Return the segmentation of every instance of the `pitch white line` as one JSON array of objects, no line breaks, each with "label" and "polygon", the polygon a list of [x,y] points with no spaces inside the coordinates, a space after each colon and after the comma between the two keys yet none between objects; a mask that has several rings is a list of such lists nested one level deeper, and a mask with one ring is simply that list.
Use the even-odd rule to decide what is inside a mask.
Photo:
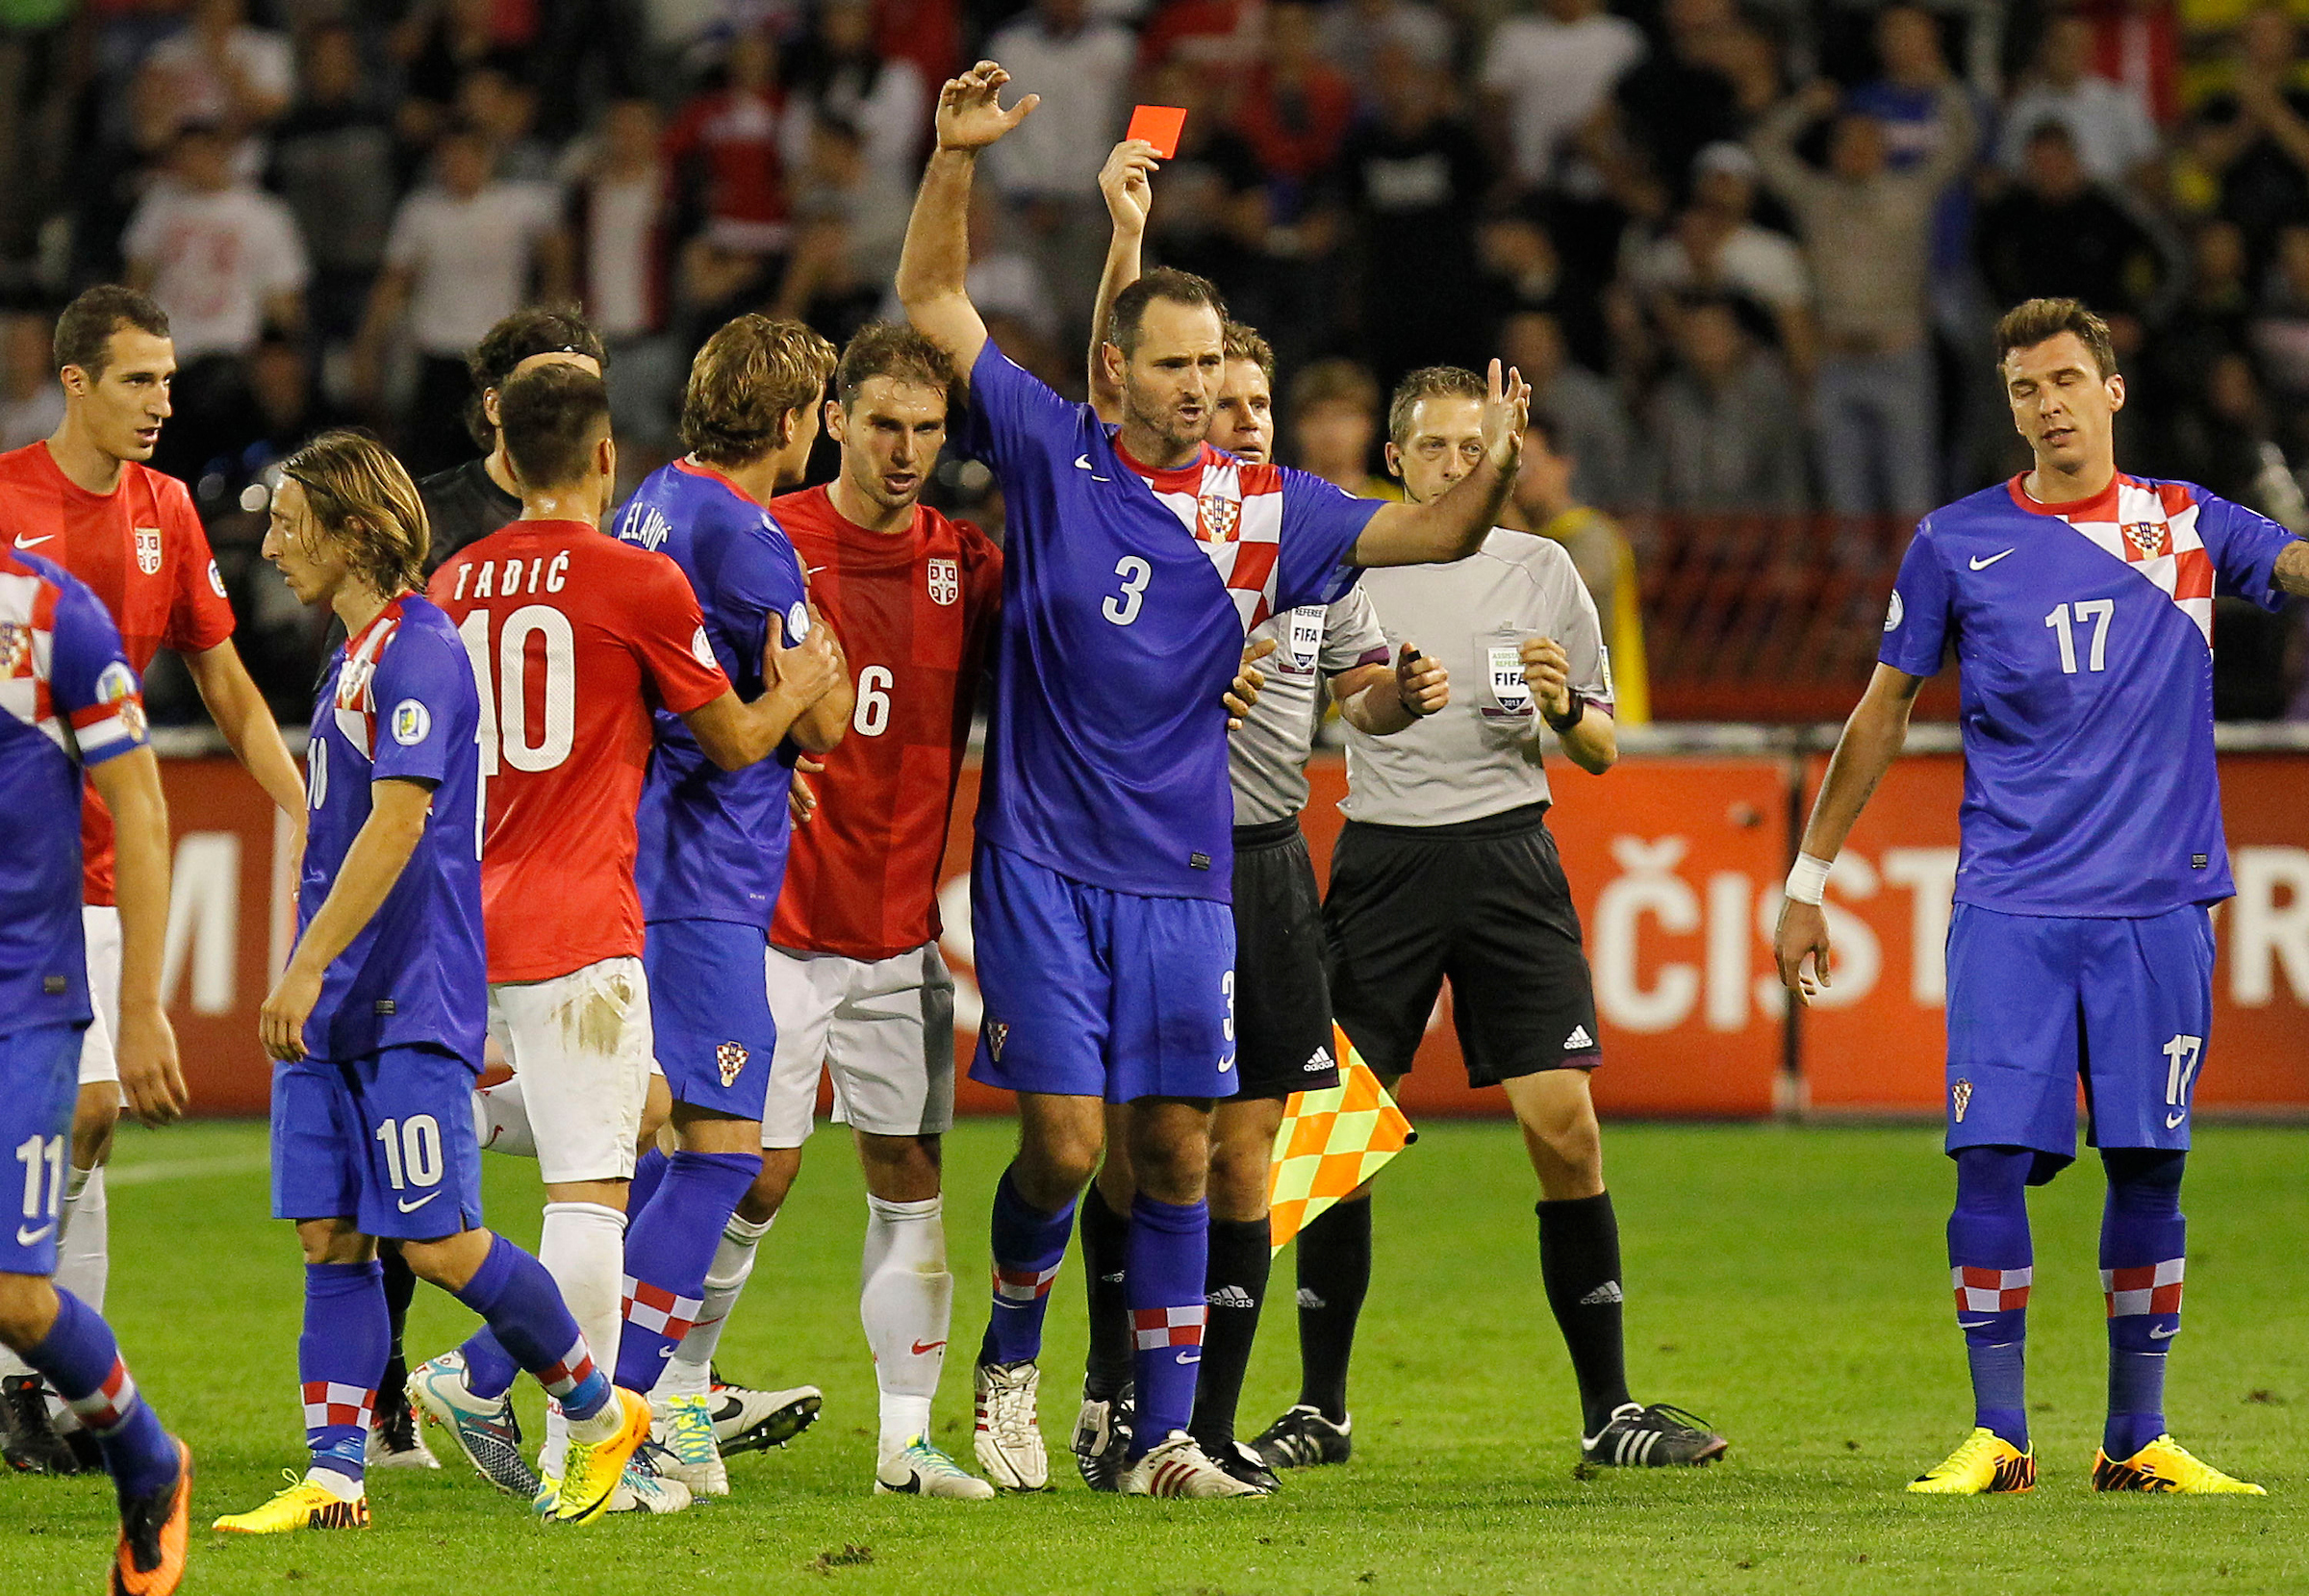
[{"label": "pitch white line", "polygon": [[257,1171],[267,1167],[268,1159],[266,1154],[258,1153],[192,1159],[140,1163],[124,1168],[114,1167],[107,1171],[107,1185],[114,1188]]}]

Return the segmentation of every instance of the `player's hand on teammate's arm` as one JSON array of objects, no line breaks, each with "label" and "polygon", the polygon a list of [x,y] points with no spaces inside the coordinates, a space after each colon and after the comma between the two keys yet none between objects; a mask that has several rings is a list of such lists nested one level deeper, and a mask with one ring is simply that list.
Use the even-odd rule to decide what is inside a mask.
[{"label": "player's hand on teammate's arm", "polygon": [[160,1003],[124,1004],[120,1014],[120,1031],[115,1050],[120,1085],[132,1111],[141,1124],[152,1127],[165,1126],[183,1117],[190,1098],[181,1072],[177,1041],[171,1025]]},{"label": "player's hand on teammate's arm", "polygon": [[789,811],[794,824],[805,824],[811,821],[821,804],[807,776],[824,773],[825,763],[803,756],[797,759],[795,773],[789,787]]},{"label": "player's hand on teammate's arm", "polygon": [[1245,647],[1237,673],[1221,699],[1229,714],[1229,730],[1239,729],[1260,697],[1265,681],[1264,672],[1256,668],[1256,662],[1275,652],[1277,641],[1270,638]]},{"label": "player's hand on teammate's arm", "polygon": [[942,151],[975,152],[1000,140],[1039,105],[1039,95],[1029,93],[1006,111],[1000,105],[1000,91],[1009,81],[1009,73],[993,61],[980,61],[961,75],[947,82],[941,89],[934,119],[937,148]]},{"label": "player's hand on teammate's arm", "polygon": [[1518,646],[1524,677],[1542,715],[1560,718],[1570,710],[1569,658],[1560,644],[1547,637],[1525,638]]},{"label": "player's hand on teammate's arm", "polygon": [[1446,707],[1450,701],[1448,671],[1439,661],[1420,653],[1415,645],[1407,641],[1400,648],[1394,667],[1398,697],[1408,712],[1417,718],[1425,718]]},{"label": "player's hand on teammate's arm", "polygon": [[1099,175],[1098,184],[1116,232],[1131,237],[1143,235],[1151,209],[1151,177],[1160,167],[1153,144],[1144,139],[1126,139],[1113,147]]},{"label": "player's hand on teammate's arm", "polygon": [[264,1002],[260,1015],[260,1035],[267,1056],[283,1062],[296,1062],[305,1057],[307,1051],[303,1034],[304,1025],[318,1001],[322,987],[322,973],[310,970],[302,960],[292,957]]},{"label": "player's hand on teammate's arm", "polygon": [[[1780,980],[1802,1006],[1809,1006],[1814,998],[1830,985],[1831,948],[1826,920],[1822,906],[1785,899],[1774,934],[1775,955]],[[1804,969],[1809,958],[1812,970]]]},{"label": "player's hand on teammate's arm", "polygon": [[818,701],[846,675],[844,659],[831,629],[812,608],[813,622],[806,636],[797,645],[786,646],[782,618],[774,614],[770,618],[763,659],[764,676],[772,691],[782,697],[797,715]]}]

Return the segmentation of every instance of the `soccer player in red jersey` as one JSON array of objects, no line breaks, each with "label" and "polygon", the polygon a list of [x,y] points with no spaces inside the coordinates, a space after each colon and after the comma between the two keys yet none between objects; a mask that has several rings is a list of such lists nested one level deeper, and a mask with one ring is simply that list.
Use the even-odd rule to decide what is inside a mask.
[{"label": "soccer player in red jersey", "polygon": [[[127,659],[140,679],[162,646],[177,650],[233,752],[300,830],[303,823],[302,778],[231,640],[235,620],[201,523],[183,483],[147,467],[170,410],[169,390],[175,363],[167,317],[149,298],[124,287],[102,286],[84,292],[61,315],[53,353],[65,394],[65,418],[52,437],[0,456],[0,530],[18,550],[53,560],[89,586],[117,624]],[[121,1102],[114,1042],[119,1029],[120,924],[114,890],[113,820],[92,784],[83,798],[84,927],[95,1019],[84,1033],[58,1281],[101,1310],[109,1273],[107,1209],[103,1174]],[[93,1442],[56,1434],[38,1381],[20,1360],[0,1348],[0,1409],[5,1409],[6,1460],[20,1471],[69,1473],[95,1464]]]},{"label": "soccer player in red jersey", "polygon": [[843,352],[825,412],[826,434],[841,446],[841,470],[832,484],[776,497],[769,507],[810,570],[813,599],[842,635],[857,679],[850,734],[825,760],[822,805],[794,831],[767,964],[777,1039],[762,1126],[763,1173],[723,1233],[697,1324],[674,1355],[679,1371],[704,1379],[723,1322],[751,1270],[756,1249],[798,1173],[823,1068],[829,1069],[866,1176],[869,1212],[860,1308],[880,1388],[876,1491],[983,1499],[994,1492],[929,1444],[930,1411],[948,1342],[953,1281],[946,1267],[940,1176],[940,1142],[953,1116],[953,983],[939,953],[938,880],[952,801],[971,729],[978,677],[1001,600],[1001,550],[980,531],[918,502],[944,440],[953,367],[940,349],[910,329],[877,324],[862,330]]},{"label": "soccer player in red jersey", "polygon": [[[737,770],[769,754],[837,668],[830,640],[814,635],[789,650],[774,626],[764,657],[765,694],[742,703],[714,659],[695,593],[674,562],[599,532],[617,479],[606,390],[598,377],[569,365],[548,365],[513,379],[500,393],[499,423],[524,501],[522,519],[462,551],[435,574],[428,594],[460,626],[481,693],[483,884],[493,1028],[523,1083],[547,1197],[540,1252],[598,1360],[613,1367],[620,1334],[624,1211],[652,1051],[636,865],[635,812],[652,745],[652,706],[679,714],[714,764]],[[503,1489],[534,1492],[505,1393],[513,1379],[511,1358],[487,1331],[412,1374],[411,1400],[455,1434],[470,1461]],[[662,1508],[686,1504],[686,1492],[628,1471],[628,1485]],[[546,1490],[558,1482],[565,1432],[550,1419],[543,1461]]]}]

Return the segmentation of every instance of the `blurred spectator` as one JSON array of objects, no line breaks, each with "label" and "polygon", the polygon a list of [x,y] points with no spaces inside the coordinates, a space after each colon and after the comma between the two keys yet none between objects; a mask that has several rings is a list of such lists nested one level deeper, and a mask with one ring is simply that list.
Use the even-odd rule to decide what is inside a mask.
[{"label": "blurred spectator", "polygon": [[173,419],[164,431],[155,458],[158,468],[190,479],[222,448],[247,402],[245,359],[267,327],[301,331],[309,263],[292,215],[278,198],[234,182],[232,140],[224,129],[194,123],[179,132],[166,176],[150,189],[121,240],[129,285],[150,293],[168,317],[178,368],[172,386]]},{"label": "blurred spectator", "polygon": [[2198,388],[2218,357],[2248,348],[2248,325],[2255,303],[2247,278],[2249,268],[2243,234],[2233,223],[2216,219],[2199,224],[2193,240],[2184,293],[2157,338],[2153,364],[2159,388],[2175,393]]},{"label": "blurred spectator", "polygon": [[2309,223],[2287,227],[2278,237],[2275,263],[2262,307],[2249,325],[2250,347],[2280,416],[2279,429],[2281,444],[2294,456],[2309,455]]},{"label": "blurred spectator", "polygon": [[802,318],[839,343],[879,314],[892,283],[910,213],[912,194],[866,161],[862,137],[845,122],[822,117],[813,139],[809,161],[800,175],[797,203],[799,219],[796,249],[772,314]]},{"label": "blurred spectator", "polygon": [[783,253],[790,241],[790,211],[781,148],[782,95],[776,85],[777,63],[774,47],[765,32],[745,31],[730,39],[715,83],[685,102],[666,138],[665,153],[691,205],[704,215],[704,240],[716,249],[740,255],[764,256]]},{"label": "blurred spectator", "polygon": [[1777,359],[1760,348],[1742,328],[1732,305],[1722,301],[1701,301],[1687,307],[1678,318],[1677,364],[1652,395],[1644,414],[1645,440],[1652,452],[1649,497],[1662,510],[1699,512],[1793,512],[1805,509],[1805,441],[1794,392]]},{"label": "blurred spectator", "polygon": [[45,317],[14,312],[0,319],[0,453],[15,449],[49,437],[63,420],[63,394],[52,363],[51,325]]},{"label": "blurred spectator", "polygon": [[557,159],[553,148],[534,135],[539,103],[535,89],[501,63],[486,63],[468,72],[458,88],[457,110],[460,120],[482,133],[492,146],[492,176],[504,183],[546,183],[555,178]]},{"label": "blurred spectator", "polygon": [[[1260,0],[1160,0],[1146,20],[1139,38],[1139,63],[1150,72],[1180,64],[1207,74],[1214,83],[1231,90],[1238,74],[1256,59],[1260,44]],[[1102,7],[1093,10],[1107,15]]]},{"label": "blurred spectator", "polygon": [[2232,55],[2231,88],[2204,102],[2191,152],[2210,169],[2220,215],[2240,224],[2255,261],[2266,261],[2279,228],[2309,215],[2309,88],[2304,88],[2296,21],[2279,7],[2264,5],[2251,11],[2238,30]]},{"label": "blurred spectator", "polygon": [[1543,409],[1534,409],[1525,437],[1519,472],[1507,512],[1512,525],[1564,545],[1588,591],[1602,622],[1608,654],[1606,684],[1611,691],[1613,718],[1620,726],[1649,723],[1648,676],[1637,563],[1630,543],[1612,519],[1585,502],[1577,490],[1579,464],[1555,418]]},{"label": "blurred spectator", "polygon": [[1741,137],[1749,120],[1725,66],[1730,43],[1741,25],[1733,0],[1666,0],[1662,13],[1667,47],[1636,65],[1619,83],[1614,95],[1617,130],[1640,160],[1639,194],[1622,188],[1623,201],[1639,214],[1655,216],[1682,199],[1698,152],[1710,144]]},{"label": "blurred spectator", "polygon": [[469,393],[465,354],[495,322],[526,303],[566,298],[570,291],[569,249],[552,190],[542,187],[498,183],[489,176],[489,144],[476,131],[455,126],[437,144],[436,181],[404,200],[396,215],[357,348],[357,386],[366,397],[379,396],[389,341],[407,316],[407,335],[419,357],[419,369],[400,446],[414,475],[451,466],[470,452],[461,418]]},{"label": "blurred spectator", "polygon": [[1349,78],[1323,59],[1317,48],[1317,14],[1311,0],[1267,0],[1264,11],[1262,54],[1242,82],[1233,120],[1276,190],[1277,202],[1287,216],[1298,214],[1302,194],[1332,167],[1356,113],[1355,89]]},{"label": "blurred spectator", "polygon": [[1569,491],[1580,502],[1623,508],[1637,502],[1632,430],[1625,408],[1609,381],[1569,359],[1556,317],[1544,312],[1528,311],[1508,317],[1498,334],[1498,357],[1517,370],[1532,389],[1534,413],[1544,412],[1550,419],[1550,436],[1572,464]]},{"label": "blurred spectator", "polygon": [[2216,358],[2201,383],[2173,412],[2163,438],[2164,469],[2169,475],[2197,484],[2221,496],[2267,512],[2262,483],[2267,449],[2274,446],[2269,417],[2251,362],[2244,353],[2231,352]]},{"label": "blurred spectator", "polygon": [[1318,28],[1318,47],[1329,62],[1355,81],[1366,98],[1375,98],[1378,90],[1372,75],[1383,51],[1392,48],[1403,51],[1413,64],[1437,72],[1450,71],[1458,39],[1452,21],[1426,0],[1332,0],[1322,11]]},{"label": "blurred spectator", "polygon": [[804,160],[811,131],[819,116],[830,115],[858,129],[866,141],[867,158],[886,174],[910,184],[919,174],[934,96],[911,60],[882,57],[875,50],[873,15],[868,0],[818,0],[812,31],[792,50],[786,66],[783,153],[790,165]]},{"label": "blurred spectator", "polygon": [[1349,138],[1340,158],[1341,181],[1359,234],[1361,333],[1383,386],[1417,367],[1441,363],[1480,368],[1487,355],[1482,320],[1468,313],[1481,289],[1473,227],[1491,176],[1487,158],[1472,130],[1447,111],[1448,81],[1399,45],[1387,45],[1374,64],[1380,113]]},{"label": "blurred spectator", "polygon": [[[317,388],[303,340],[268,333],[250,353],[245,364],[245,407],[230,418],[217,450],[195,487],[195,503],[214,536],[234,513],[261,512],[269,502],[264,473],[316,434],[348,419],[324,401]],[[244,535],[240,564],[251,564],[264,533],[263,515],[254,515],[235,527]],[[219,547],[229,583],[241,577]],[[304,667],[309,682],[310,661]]]},{"label": "blurred spectator", "polygon": [[1326,480],[1349,494],[1360,497],[1399,499],[1402,492],[1394,482],[1370,472],[1372,451],[1381,432],[1381,390],[1369,370],[1352,361],[1334,358],[1315,362],[1304,367],[1290,385],[1288,414],[1290,454],[1297,468]]},{"label": "blurred spectator", "polygon": [[365,90],[357,36],[347,27],[328,26],[308,36],[299,104],[279,123],[272,149],[272,181],[295,218],[312,259],[314,277],[309,294],[314,322],[324,338],[348,338],[356,331],[371,281],[380,266],[393,215],[394,182],[393,136],[386,113]]},{"label": "blurred spectator", "polygon": [[1751,143],[1764,175],[1796,215],[1818,295],[1820,355],[1814,395],[1821,477],[1827,508],[1843,515],[1921,515],[1935,500],[1934,373],[1925,339],[1927,236],[1938,196],[1973,153],[1976,126],[1963,89],[1949,81],[1936,90],[1943,134],[1927,159],[1904,172],[1890,167],[1884,124],[1878,117],[1844,111],[1833,126],[1825,173],[1797,155],[1793,142],[1804,130],[1839,106],[1840,96],[1832,85],[1816,82],[1770,115]]},{"label": "blurred spectator", "polygon": [[1625,17],[1607,14],[1601,0],[1543,0],[1537,13],[1508,17],[1492,32],[1479,79],[1502,148],[1509,154],[1515,182],[1528,191],[1562,187],[1591,198],[1601,192],[1601,181],[1590,166],[1573,158],[1575,137],[1608,99],[1623,76],[1648,54],[1642,32]]},{"label": "blurred spectator", "polygon": [[1979,242],[1983,271],[1996,303],[2009,306],[2038,296],[2072,296],[2083,300],[2110,320],[2122,347],[2138,345],[2141,320],[2151,314],[2173,274],[2158,243],[2145,227],[2091,179],[2069,125],[2058,119],[2040,123],[2023,141],[2022,183],[1982,211]]},{"label": "blurred spectator", "polygon": [[1484,301],[1491,319],[1500,321],[1525,311],[1546,312],[1557,320],[1573,360],[1600,368],[1610,363],[1611,343],[1594,283],[1572,281],[1550,231],[1531,209],[1517,208],[1488,216],[1478,228],[1477,252],[1484,276]]},{"label": "blurred spectator", "polygon": [[2133,96],[2155,126],[2169,127],[2179,113],[2180,39],[2172,0],[2089,0],[2080,12],[2093,30],[2093,71],[2118,84]]},{"label": "blurred spectator", "polygon": [[2051,121],[2068,129],[2086,175],[2096,182],[2133,181],[2145,184],[2152,178],[2159,155],[2158,133],[2137,94],[2091,70],[2094,45],[2092,23],[2079,13],[2055,16],[2045,30],[2031,81],[2008,103],[1998,161],[2011,175],[2025,176],[2028,164],[2027,142],[2036,129]]},{"label": "blurred spectator", "polygon": [[29,252],[39,221],[53,204],[65,154],[64,129],[74,96],[75,0],[12,0],[0,9],[0,171],[11,173],[11,181],[0,185],[0,261]]},{"label": "blurred spectator", "polygon": [[[535,7],[498,4],[498,0],[416,0],[391,34],[392,52],[404,67],[405,93],[400,108],[400,131],[412,144],[424,144],[453,117],[459,87],[469,72],[527,42],[537,24]],[[506,63],[510,70],[519,70],[518,56]]]},{"label": "blurred spectator", "polygon": [[670,272],[671,174],[661,148],[658,111],[647,98],[615,100],[604,112],[597,134],[581,153],[570,190],[578,291],[587,317],[611,354],[606,373],[615,429],[640,454],[665,451],[672,440],[672,400],[682,382],[678,354],[659,336],[667,326]]},{"label": "blurred spectator", "polygon": [[1742,297],[1772,317],[1790,367],[1799,375],[1809,374],[1814,362],[1814,342],[1810,309],[1812,284],[1800,251],[1789,237],[1751,220],[1759,169],[1754,156],[1744,145],[1723,141],[1703,148],[1694,165],[1691,201],[1660,237],[1635,250],[1628,270],[1631,287],[1656,303],[1693,292]]},{"label": "blurred spectator", "polygon": [[265,149],[257,136],[288,109],[295,87],[292,45],[285,35],[247,24],[243,0],[193,0],[187,28],[155,46],[146,60],[147,67],[166,79],[174,115],[180,124],[200,123],[219,125],[242,139],[237,160],[242,176],[254,177],[263,167]]},{"label": "blurred spectator", "polygon": [[1149,219],[1148,249],[1152,261],[1190,271],[1223,285],[1233,316],[1250,324],[1271,329],[1278,296],[1271,284],[1287,266],[1265,250],[1272,207],[1255,153],[1217,110],[1219,87],[1206,72],[1181,61],[1156,71],[1146,88],[1153,101],[1183,109],[1187,113],[1177,158],[1164,165],[1154,182],[1155,201]]}]

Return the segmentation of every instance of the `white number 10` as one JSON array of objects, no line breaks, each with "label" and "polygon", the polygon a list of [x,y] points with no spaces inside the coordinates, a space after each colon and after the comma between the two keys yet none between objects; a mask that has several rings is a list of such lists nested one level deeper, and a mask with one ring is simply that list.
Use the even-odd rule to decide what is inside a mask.
[{"label": "white number 10", "polygon": [[2103,598],[2057,606],[2045,619],[2044,625],[2056,630],[2064,673],[2075,674],[2079,669],[2071,618],[2075,626],[2083,626],[2089,620],[2094,622],[2087,667],[2089,672],[2104,671],[2108,629],[2114,612],[2114,600]]}]

